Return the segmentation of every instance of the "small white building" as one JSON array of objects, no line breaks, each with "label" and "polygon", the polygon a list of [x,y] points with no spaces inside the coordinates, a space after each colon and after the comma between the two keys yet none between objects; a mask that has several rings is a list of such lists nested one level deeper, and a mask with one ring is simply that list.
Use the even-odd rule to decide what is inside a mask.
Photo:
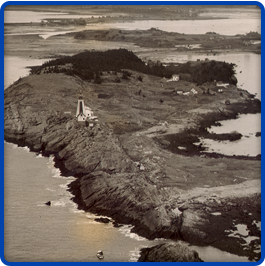
[{"label": "small white building", "polygon": [[198,94],[198,92],[193,88],[189,91],[192,92],[194,94]]},{"label": "small white building", "polygon": [[230,84],[228,83],[224,83],[220,81],[219,80],[216,84],[217,87],[223,87],[227,88]]},{"label": "small white building", "polygon": [[94,117],[94,114],[92,110],[90,110],[92,109],[86,106],[85,107],[84,112],[87,118],[91,118]]},{"label": "small white building", "polygon": [[179,81],[179,75],[175,74],[172,75],[172,80],[175,81]]},{"label": "small white building", "polygon": [[171,79],[167,80],[167,82],[175,81],[179,81],[180,77],[179,79],[179,75],[175,74],[173,74]]}]

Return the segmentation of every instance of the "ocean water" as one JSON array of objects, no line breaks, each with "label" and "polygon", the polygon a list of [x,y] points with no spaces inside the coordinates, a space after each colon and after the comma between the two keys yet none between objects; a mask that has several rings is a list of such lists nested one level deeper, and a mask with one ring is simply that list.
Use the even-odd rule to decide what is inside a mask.
[{"label": "ocean water", "polygon": [[[31,153],[27,147],[17,147],[17,145],[5,142],[4,146],[5,174],[5,184],[4,189],[5,193],[4,212],[5,210],[4,223],[5,228],[4,235],[4,252],[5,260],[12,262],[94,262],[99,261],[96,254],[99,249],[104,251],[104,261],[111,262],[133,262],[138,260],[141,248],[148,247],[162,243],[172,241],[163,239],[158,239],[151,241],[130,232],[132,226],[126,225],[115,229],[111,223],[107,224],[100,223],[93,221],[98,216],[77,209],[77,205],[70,200],[72,196],[67,190],[67,185],[76,178],[61,176],[60,171],[54,167],[53,157],[47,158]],[[192,246],[192,249],[196,250],[204,261],[248,261],[247,257],[241,257],[210,247],[202,247]],[[51,206],[45,205],[47,201],[51,201]]]},{"label": "ocean water", "polygon": [[5,68],[4,75],[4,89],[11,85],[20,78],[27,76],[30,72],[30,68],[27,67],[30,66],[35,66],[40,65],[49,60],[47,59],[40,59],[24,58],[16,56],[5,56],[4,59],[4,70]]},{"label": "ocean water", "polygon": [[[139,254],[140,247],[145,247],[159,243],[164,240],[149,241],[130,232],[131,226],[125,225],[119,228],[114,228],[111,223],[107,224],[95,222],[96,215],[82,211],[77,209],[77,205],[70,200],[72,196],[67,190],[67,185],[75,179],[74,177],[65,177],[61,176],[59,169],[54,168],[53,157],[45,158],[30,152],[28,148],[17,147],[17,145],[4,142],[5,176],[5,201],[4,205],[5,211],[4,223],[5,227],[4,244],[4,251],[5,259],[10,262],[51,261],[60,261],[89,262],[98,261],[96,254],[98,250],[103,250],[105,257],[105,261],[115,261],[120,262],[137,261]],[[51,207],[44,204],[51,200]]]}]

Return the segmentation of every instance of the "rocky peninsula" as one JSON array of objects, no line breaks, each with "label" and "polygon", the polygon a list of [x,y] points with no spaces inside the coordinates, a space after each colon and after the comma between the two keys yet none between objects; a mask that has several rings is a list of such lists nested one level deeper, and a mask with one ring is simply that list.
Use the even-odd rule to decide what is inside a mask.
[{"label": "rocky peninsula", "polygon": [[[72,175],[77,178],[68,188],[74,195],[73,199],[81,209],[113,218],[118,223],[128,223],[134,225],[133,231],[142,236],[152,239],[163,237],[175,240],[183,240],[196,245],[208,245],[256,260],[260,259],[260,231],[257,225],[261,218],[260,156],[254,157],[231,157],[218,154],[207,154],[194,144],[199,136],[209,135],[206,128],[220,120],[236,118],[239,113],[260,113],[260,101],[246,91],[239,89],[233,84],[222,88],[222,93],[214,81],[200,84],[186,78],[176,81],[153,75],[129,69],[119,71],[103,70],[92,79],[83,79],[79,75],[49,71],[50,66],[46,66],[33,74],[19,80],[5,90],[4,101],[4,122],[5,140],[23,146],[28,146],[31,150],[47,156],[54,154],[56,165],[66,177]],[[98,118],[98,122],[92,127],[77,121],[75,114],[80,90],[86,103]],[[247,225],[248,235],[245,239],[234,232],[241,223]]]}]

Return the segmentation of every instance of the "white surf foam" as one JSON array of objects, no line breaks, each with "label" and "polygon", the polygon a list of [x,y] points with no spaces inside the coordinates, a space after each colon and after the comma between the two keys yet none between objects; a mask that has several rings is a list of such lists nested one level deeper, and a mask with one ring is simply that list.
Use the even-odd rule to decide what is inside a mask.
[{"label": "white surf foam", "polygon": [[61,199],[53,201],[51,203],[52,206],[56,206],[57,208],[57,206],[64,207],[69,203],[69,199],[67,198],[61,198]]},{"label": "white surf foam", "polygon": [[54,192],[55,190],[54,189],[46,188],[47,192],[48,191]]},{"label": "white surf foam", "polygon": [[134,239],[138,241],[146,241],[147,239],[143,237],[139,236],[136,234],[131,232],[131,229],[135,226],[129,225],[125,225],[121,227],[120,226],[119,230],[121,233],[127,237],[132,238],[130,239]]},{"label": "white surf foam", "polygon": [[[65,190],[68,188],[68,184],[66,183],[64,184],[60,184],[59,187]],[[66,190],[66,192],[67,192],[67,191]]]},{"label": "white surf foam", "polygon": [[84,210],[80,210],[76,208],[76,204],[75,207],[75,208],[70,210],[72,213],[83,214],[86,212]]},{"label": "white surf foam", "polygon": [[140,246],[142,247],[136,248],[128,253],[130,254],[129,262],[137,262],[140,256],[140,251],[143,247],[144,248],[148,246]]},{"label": "white surf foam", "polygon": [[83,224],[89,224],[92,225],[90,224],[98,225],[98,222],[97,222],[93,220],[88,220],[81,222],[77,222],[78,225]]},{"label": "white surf foam", "polygon": [[60,169],[56,168],[53,167],[52,169],[51,167],[52,171],[53,177],[61,177],[61,173]]},{"label": "white surf foam", "polygon": [[29,152],[30,150],[27,146],[25,147],[21,147],[22,149]]}]

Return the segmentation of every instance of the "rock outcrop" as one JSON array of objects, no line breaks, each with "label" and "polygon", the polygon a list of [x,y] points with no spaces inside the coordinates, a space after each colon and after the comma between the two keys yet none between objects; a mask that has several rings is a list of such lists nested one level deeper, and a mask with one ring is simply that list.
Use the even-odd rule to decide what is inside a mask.
[{"label": "rock outcrop", "polygon": [[138,258],[138,262],[203,262],[199,257],[198,253],[179,243],[165,243],[149,248],[145,248],[141,250],[141,254],[139,260]]}]

